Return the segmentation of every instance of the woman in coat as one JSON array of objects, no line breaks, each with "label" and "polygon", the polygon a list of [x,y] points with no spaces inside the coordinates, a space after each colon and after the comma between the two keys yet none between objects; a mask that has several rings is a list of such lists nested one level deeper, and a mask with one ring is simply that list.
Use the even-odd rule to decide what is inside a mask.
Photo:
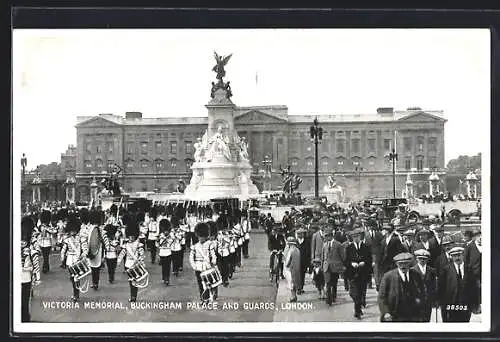
[{"label": "woman in coat", "polygon": [[300,286],[301,282],[301,262],[300,251],[297,246],[297,239],[293,236],[287,238],[287,248],[285,252],[284,275],[288,283],[289,288],[291,292],[290,302],[297,302],[297,291]]}]

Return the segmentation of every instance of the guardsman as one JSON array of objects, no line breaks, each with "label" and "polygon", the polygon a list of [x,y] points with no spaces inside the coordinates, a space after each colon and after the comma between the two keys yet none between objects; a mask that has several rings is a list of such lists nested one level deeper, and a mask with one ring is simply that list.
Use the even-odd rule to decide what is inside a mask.
[{"label": "guardsman", "polygon": [[[82,244],[82,239],[78,234],[81,228],[81,223],[76,216],[76,214],[68,214],[68,221],[65,228],[66,228],[67,238],[63,242],[63,246],[61,250],[61,262],[66,264],[67,268],[74,265],[81,260],[85,258],[88,252],[86,244]],[[72,284],[73,292],[72,300],[75,302],[79,300],[80,290],[80,282],[75,280],[70,272],[70,279]]]},{"label": "guardsman", "polygon": [[39,252],[36,247],[32,242],[32,236],[35,223],[30,216],[24,216],[21,221],[21,259],[22,263],[21,284],[22,282],[21,299],[22,311],[21,322],[31,322],[30,307],[30,302],[32,287],[38,285],[40,282],[40,271]]},{"label": "guardsman", "polygon": [[157,243],[158,251],[159,249],[160,264],[162,268],[162,279],[165,285],[165,286],[169,286],[171,268],[172,260],[172,248],[174,241],[174,239],[171,234],[171,225],[168,219],[165,218],[159,221],[160,234]]},{"label": "guardsman", "polygon": [[204,271],[216,266],[216,258],[215,251],[211,242],[208,238],[209,234],[209,227],[207,223],[201,222],[195,226],[195,232],[199,240],[191,249],[189,256],[189,261],[193,270],[195,271],[201,301],[205,303],[209,300],[209,292],[204,289],[200,273]]},{"label": "guardsman", "polygon": [[[209,227],[209,240],[211,244],[211,249],[214,250],[216,258],[216,265],[219,266],[220,264],[221,257],[218,252],[218,243],[217,238],[218,232],[218,228],[217,224],[213,221],[208,221],[207,223]],[[214,299],[217,299],[218,295],[218,287],[217,287],[213,289],[214,293]]]},{"label": "guardsman", "polygon": [[235,255],[235,265],[241,268],[242,254],[242,247],[244,240],[244,236],[242,231],[242,227],[240,223],[238,218],[231,219],[230,217],[229,222],[233,224],[233,233],[237,240],[237,243]]},{"label": "guardsman", "polygon": [[424,285],[425,294],[424,298],[424,302],[422,306],[421,316],[422,322],[430,322],[431,316],[432,308],[437,306],[437,273],[433,267],[426,265],[430,257],[430,252],[424,249],[420,249],[413,252],[417,261],[415,265],[412,267],[422,278]]},{"label": "guardsman", "polygon": [[365,301],[367,282],[371,278],[372,270],[372,256],[370,246],[362,241],[362,236],[364,232],[362,228],[357,228],[351,231],[352,243],[346,246],[345,259],[346,268],[345,275],[349,282],[349,293],[354,303],[354,317],[359,320],[363,314],[362,309],[362,305],[367,303]]},{"label": "guardsman", "polygon": [[469,289],[471,277],[467,268],[464,263],[463,258],[464,248],[460,246],[455,246],[448,252],[452,258],[452,262],[445,267],[439,276],[438,283],[438,290],[441,309],[443,316],[443,322],[469,322],[471,317],[471,295]]},{"label": "guardsman", "polygon": [[95,290],[98,290],[100,277],[100,271],[104,261],[103,257],[106,251],[109,247],[109,240],[102,226],[103,218],[100,211],[92,209],[89,213],[89,223],[87,233],[87,239],[83,241],[88,244],[88,252],[87,256],[92,273],[92,283],[91,287]]},{"label": "guardsman", "polygon": [[219,263],[219,267],[221,274],[223,285],[226,288],[229,284],[230,262],[230,251],[231,239],[228,232],[228,226],[224,227],[218,227],[219,231],[217,235],[217,251],[220,257]]},{"label": "guardsman", "polygon": [[181,260],[182,246],[181,242],[184,234],[180,231],[179,224],[179,220],[176,216],[172,216],[171,221],[173,239],[174,239],[172,247],[172,258],[173,274],[178,278],[181,266]]},{"label": "guardsman", "polygon": [[[143,244],[140,243],[138,238],[139,234],[139,229],[137,219],[134,215],[128,214],[124,219],[126,226],[126,234],[128,241],[124,246],[119,255],[117,261],[118,265],[126,256],[125,263],[125,267],[127,270],[135,267],[139,263],[144,266],[145,249]],[[129,302],[136,302],[137,299],[138,289],[133,283],[133,279],[129,278],[129,282],[130,294]]]},{"label": "guardsman", "polygon": [[425,292],[422,278],[415,270],[410,267],[413,261],[413,255],[405,252],[397,254],[394,259],[397,268],[391,270],[383,275],[379,289],[378,300],[381,317],[381,322],[417,322],[421,321],[420,315],[424,301]]},{"label": "guardsman", "polygon": [[52,246],[52,235],[57,233],[57,229],[51,225],[51,213],[49,210],[43,209],[40,215],[40,222],[39,231],[40,231],[39,238],[39,245],[41,249],[43,260],[42,273],[46,273],[50,271],[50,266],[49,259]]},{"label": "guardsman", "polygon": [[137,218],[139,225],[139,240],[142,244],[146,246],[147,241],[147,237],[149,229],[149,225],[145,222],[145,214],[141,212],[137,214]]},{"label": "guardsman", "polygon": [[244,235],[244,241],[242,247],[243,256],[246,260],[249,256],[248,248],[249,246],[250,238],[251,226],[251,222],[249,218],[248,219],[247,211],[242,212],[242,223],[241,223],[243,235]]},{"label": "guardsman", "polygon": [[107,248],[105,248],[105,259],[106,265],[108,272],[108,281],[110,284],[114,283],[115,276],[115,272],[117,264],[118,249],[120,244],[117,238],[117,228],[119,227],[109,224],[105,225],[105,233],[108,239],[109,243]]},{"label": "guardsman", "polygon": [[153,206],[150,210],[149,215],[150,220],[148,225],[147,244],[147,248],[150,252],[151,258],[151,263],[155,265],[156,259],[156,241],[158,237],[159,233],[158,223],[157,218],[158,214],[157,212],[157,208]]}]

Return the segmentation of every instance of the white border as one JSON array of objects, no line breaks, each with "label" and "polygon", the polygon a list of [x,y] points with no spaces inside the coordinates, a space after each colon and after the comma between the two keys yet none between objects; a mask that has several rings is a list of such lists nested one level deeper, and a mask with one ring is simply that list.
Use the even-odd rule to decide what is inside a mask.
[{"label": "white border", "polygon": [[[21,295],[20,286],[13,286],[13,328],[15,333],[146,333],[154,332],[171,333],[247,332],[249,333],[264,332],[272,333],[277,332],[407,332],[490,332],[491,320],[491,271],[490,192],[490,123],[488,129],[482,128],[484,135],[482,150],[482,234],[483,242],[482,265],[482,307],[481,322],[475,323],[408,323],[342,322],[317,322],[299,323],[295,322],[243,323],[238,322],[230,323],[201,322],[179,323],[171,323],[167,322],[155,323],[142,322],[132,323],[21,323]],[[12,203],[13,207],[13,228],[20,227],[21,216],[20,207],[20,194],[21,170],[20,161],[22,154],[16,143],[16,127],[22,127],[22,123],[16,122],[16,118],[12,114],[12,133],[13,151],[11,168],[13,183]],[[13,270],[12,277],[16,284],[20,284],[20,259],[19,248],[13,248]],[[17,247],[20,243],[20,229],[13,229],[13,246]],[[13,68],[17,62],[13,59]]]}]

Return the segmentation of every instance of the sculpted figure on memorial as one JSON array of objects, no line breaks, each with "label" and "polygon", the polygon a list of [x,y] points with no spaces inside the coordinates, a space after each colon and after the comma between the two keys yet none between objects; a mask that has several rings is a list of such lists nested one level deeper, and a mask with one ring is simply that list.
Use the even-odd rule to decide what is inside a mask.
[{"label": "sculpted figure on memorial", "polygon": [[217,154],[221,153],[227,160],[231,160],[231,155],[230,150],[228,145],[229,143],[229,138],[222,133],[223,128],[219,125],[217,132],[208,140],[209,148],[207,154],[207,161],[211,161],[214,154],[217,153]]},{"label": "sculpted figure on memorial", "polygon": [[195,150],[194,156],[195,162],[199,162],[202,161],[202,157],[204,148],[201,138],[197,138],[197,142],[194,144]]},{"label": "sculpted figure on memorial", "polygon": [[240,156],[243,161],[247,161],[249,160],[248,149],[248,145],[245,137],[243,137],[239,140]]}]

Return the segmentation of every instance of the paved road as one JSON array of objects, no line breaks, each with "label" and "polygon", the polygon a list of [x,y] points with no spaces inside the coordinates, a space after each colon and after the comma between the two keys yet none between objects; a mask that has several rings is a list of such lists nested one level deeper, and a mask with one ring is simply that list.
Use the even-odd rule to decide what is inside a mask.
[{"label": "paved road", "polygon": [[[180,322],[212,321],[217,322],[271,322],[273,318],[273,311],[264,309],[244,309],[246,303],[275,303],[277,289],[269,283],[267,272],[267,236],[255,232],[249,246],[250,259],[243,259],[242,268],[237,269],[228,288],[219,287],[218,310],[188,308],[188,303],[198,302],[199,295],[194,273],[191,268],[186,254],[184,260],[184,270],[178,278],[171,276],[171,286],[165,287],[161,279],[161,270],[159,265],[151,265],[148,259],[147,264],[150,275],[150,283],[146,289],[139,289],[138,303],[142,305],[161,302],[174,306],[169,308],[135,309],[128,303],[129,288],[126,274],[122,272],[122,264],[117,268],[115,284],[107,284],[107,269],[101,270],[101,282],[98,290],[89,289],[87,293],[80,296],[79,308],[72,307],[60,308],[43,308],[49,303],[53,305],[65,303],[73,305],[69,300],[72,294],[72,288],[65,269],[59,268],[60,261],[59,252],[51,255],[51,272],[42,275],[42,283],[35,291],[35,296],[32,301],[32,319],[36,322]],[[98,309],[85,308],[86,303],[94,305],[99,302],[110,302],[124,308]],[[228,304],[237,303],[239,308],[221,308],[224,302]]]}]

